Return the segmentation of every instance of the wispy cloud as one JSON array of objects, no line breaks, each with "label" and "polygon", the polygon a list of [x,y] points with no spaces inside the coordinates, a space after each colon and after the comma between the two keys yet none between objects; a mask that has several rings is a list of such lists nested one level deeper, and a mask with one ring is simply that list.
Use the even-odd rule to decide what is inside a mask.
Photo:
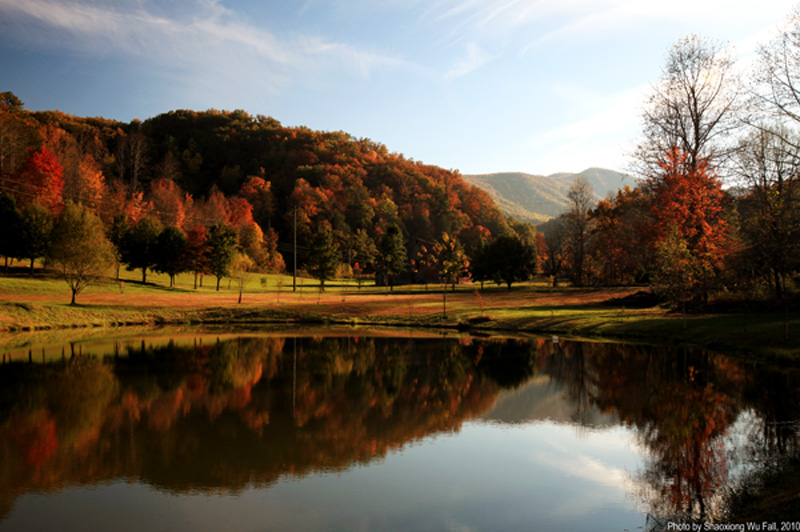
[{"label": "wispy cloud", "polygon": [[[432,3],[425,15],[427,20],[448,24],[452,39],[474,39],[476,35],[493,35],[507,37],[508,32],[520,31],[521,36],[528,33],[533,25],[542,23],[543,31],[525,45],[526,50],[540,42],[561,40],[600,34],[648,25],[656,21],[662,25],[671,21],[682,21],[690,17],[699,20],[715,21],[721,17],[725,24],[733,24],[746,21],[745,17],[752,16],[752,3],[748,0],[709,0],[701,2],[694,0],[676,0],[669,2],[644,2],[637,0],[440,0]],[[770,8],[776,14],[787,13],[793,3],[787,2],[784,6],[777,5]]]},{"label": "wispy cloud", "polygon": [[236,75],[249,80],[256,76],[264,83],[276,88],[305,68],[318,68],[321,72],[330,69],[348,69],[357,75],[368,76],[374,68],[398,66],[399,60],[313,35],[302,35],[283,38],[211,0],[199,0],[180,4],[181,8],[168,13],[147,1],[134,0],[115,2],[68,0],[0,0],[0,13],[5,21],[0,27],[29,44],[52,47],[97,55],[120,53],[167,67],[205,73]]},{"label": "wispy cloud", "polygon": [[469,43],[466,48],[464,56],[455,61],[446,73],[446,79],[452,79],[464,76],[478,69],[496,57],[482,49],[477,43]]},{"label": "wispy cloud", "polygon": [[[560,95],[562,108],[582,109],[582,116],[557,127],[541,131],[524,139],[519,149],[526,149],[536,157],[537,168],[548,168],[566,159],[572,159],[575,166],[571,169],[578,172],[589,166],[602,166],[622,170],[625,165],[625,152],[629,151],[631,139],[638,133],[640,120],[639,107],[635,102],[643,102],[645,96],[650,89],[650,85],[643,85],[624,90],[618,93],[605,96],[587,91],[579,87],[567,86],[554,88]],[[567,170],[559,167],[558,171]],[[587,101],[592,104],[587,107]]]}]

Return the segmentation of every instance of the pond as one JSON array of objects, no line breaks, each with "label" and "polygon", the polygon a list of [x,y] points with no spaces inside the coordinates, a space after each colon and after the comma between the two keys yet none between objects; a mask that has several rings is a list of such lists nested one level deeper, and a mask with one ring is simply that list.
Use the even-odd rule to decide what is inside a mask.
[{"label": "pond", "polygon": [[800,376],[794,372],[763,367],[704,351],[532,338],[449,337],[427,333],[345,331],[224,332],[183,330],[155,332],[145,336],[41,344],[0,350],[0,530],[191,530],[195,531],[328,530],[665,530],[668,521],[724,519],[727,493],[768,465],[799,454]]}]

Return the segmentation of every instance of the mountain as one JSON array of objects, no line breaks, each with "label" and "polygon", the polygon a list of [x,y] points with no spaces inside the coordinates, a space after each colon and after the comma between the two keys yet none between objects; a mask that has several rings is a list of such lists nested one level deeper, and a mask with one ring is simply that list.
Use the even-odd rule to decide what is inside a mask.
[{"label": "mountain", "polygon": [[595,199],[599,201],[625,185],[633,187],[637,185],[637,180],[631,176],[610,170],[598,168],[590,168],[579,173],[558,173],[547,176],[518,173],[501,173],[474,175],[463,175],[464,180],[486,191],[505,214],[512,216],[522,221],[539,223],[559,215],[568,209],[567,193],[574,180],[579,177],[585,178],[594,191]]}]

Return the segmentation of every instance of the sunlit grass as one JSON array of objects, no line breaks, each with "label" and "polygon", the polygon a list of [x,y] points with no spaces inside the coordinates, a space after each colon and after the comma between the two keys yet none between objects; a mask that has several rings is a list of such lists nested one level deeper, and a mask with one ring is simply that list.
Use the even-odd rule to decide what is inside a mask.
[{"label": "sunlit grass", "polygon": [[553,288],[541,281],[513,285],[512,289],[487,283],[482,291],[478,284],[443,288],[441,284],[397,286],[393,289],[366,281],[359,287],[355,279],[328,281],[322,293],[317,280],[298,276],[294,291],[292,275],[252,274],[244,287],[242,303],[238,304],[238,281],[224,278],[216,291],[216,278],[207,275],[195,290],[193,274],[178,275],[172,288],[166,275],[148,271],[147,284],[141,284],[141,272],[121,270],[119,283],[111,270],[107,278],[87,288],[78,298],[75,306],[69,305],[70,293],[66,283],[54,274],[38,270],[32,278],[20,272],[0,278],[0,329],[8,330],[166,323],[315,322],[413,327],[468,328],[494,334],[509,331],[623,339],[657,343],[688,343],[724,349],[732,348],[790,356],[800,348],[800,318],[793,315],[789,322],[789,341],[785,341],[783,314],[675,315],[660,307],[633,309],[609,305],[605,301],[632,294],[641,288]]}]

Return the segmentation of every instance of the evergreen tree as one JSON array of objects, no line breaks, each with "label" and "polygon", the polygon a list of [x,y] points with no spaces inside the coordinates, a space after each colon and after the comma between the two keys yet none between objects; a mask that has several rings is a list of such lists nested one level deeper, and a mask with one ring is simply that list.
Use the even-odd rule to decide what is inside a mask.
[{"label": "evergreen tree", "polygon": [[312,240],[310,253],[306,267],[311,275],[320,281],[320,287],[324,292],[324,287],[325,281],[334,277],[338,266],[340,262],[340,257],[338,247],[335,243],[330,225],[326,223],[323,223]]},{"label": "evergreen tree", "polygon": [[21,214],[16,204],[15,198],[6,192],[0,195],[0,229],[0,256],[3,256],[5,260],[5,269],[8,270],[9,258],[20,256],[20,243],[19,234],[21,222]]},{"label": "evergreen tree", "polygon": [[394,280],[396,276],[406,271],[407,265],[407,255],[403,237],[400,227],[392,223],[378,245],[378,252],[376,260],[376,280],[379,276],[381,281],[385,282],[393,289]]},{"label": "evergreen tree", "polygon": [[114,254],[116,274],[117,281],[119,279],[119,265],[121,260],[123,244],[127,234],[130,230],[130,225],[127,216],[123,213],[118,213],[114,215],[110,225],[107,228],[107,236],[114,248]]},{"label": "evergreen tree", "polygon": [[174,286],[174,277],[187,269],[186,251],[187,245],[187,237],[180,228],[171,225],[164,228],[158,238],[156,249],[156,262],[155,269],[170,276],[170,287]]},{"label": "evergreen tree", "polygon": [[490,253],[490,247],[482,238],[477,245],[470,261],[470,273],[472,280],[480,282],[482,290],[485,281],[492,280],[493,276],[493,270],[492,272],[493,262]]},{"label": "evergreen tree", "polygon": [[492,261],[491,269],[493,278],[498,284],[505,282],[510,290],[513,283],[528,280],[535,274],[537,267],[537,257],[535,247],[514,236],[501,236],[489,246],[489,255]]},{"label": "evergreen tree", "polygon": [[49,248],[53,223],[51,216],[48,210],[38,202],[34,202],[27,205],[22,209],[20,219],[19,244],[18,252],[21,258],[25,258],[30,260],[30,273],[33,274],[35,259],[44,256]]},{"label": "evergreen tree", "polygon": [[160,222],[149,216],[143,218],[127,232],[123,240],[122,253],[122,261],[128,265],[128,269],[132,270],[141,268],[142,272],[142,282],[146,283],[146,274],[148,268],[153,268],[157,262],[157,249],[158,239],[162,229]]}]

